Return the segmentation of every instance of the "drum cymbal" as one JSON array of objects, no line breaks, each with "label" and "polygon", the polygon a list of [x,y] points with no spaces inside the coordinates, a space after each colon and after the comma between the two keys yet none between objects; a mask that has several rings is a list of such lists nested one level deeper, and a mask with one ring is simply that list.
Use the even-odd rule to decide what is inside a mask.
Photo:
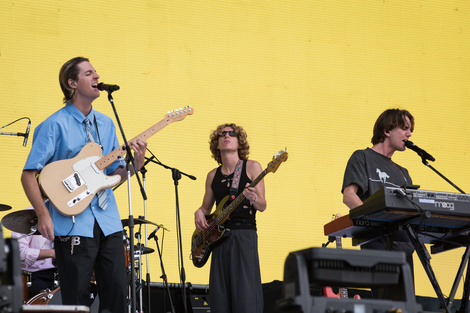
[{"label": "drum cymbal", "polygon": [[139,244],[134,246],[134,254],[138,255],[141,254],[146,254],[153,253],[155,250],[151,248],[146,247],[142,244]]},{"label": "drum cymbal", "polygon": [[11,209],[12,207],[8,205],[0,204],[0,211],[6,211]]},{"label": "drum cymbal", "polygon": [[12,231],[24,234],[41,235],[37,229],[37,216],[35,210],[23,210],[21,211],[13,212],[6,215],[2,218],[1,222],[3,226]]},{"label": "drum cymbal", "polygon": [[[169,230],[165,228],[162,224],[157,224],[149,221],[142,218],[134,218],[134,223],[135,225],[142,224],[150,224],[167,231],[169,231]],[[121,222],[122,220],[123,227],[125,227],[129,226],[129,219],[122,219]]]},{"label": "drum cymbal", "polygon": [[[134,218],[134,223],[135,225],[140,224],[151,224],[157,226],[159,226],[158,225],[154,223],[144,219],[140,218]],[[129,226],[129,219],[123,219],[121,220],[124,227]]]}]

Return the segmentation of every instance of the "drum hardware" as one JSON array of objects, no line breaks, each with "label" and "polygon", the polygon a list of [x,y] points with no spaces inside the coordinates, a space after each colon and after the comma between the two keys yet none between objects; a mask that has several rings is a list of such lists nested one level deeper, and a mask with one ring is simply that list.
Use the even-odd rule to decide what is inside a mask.
[{"label": "drum hardware", "polygon": [[[55,288],[57,289],[52,290],[48,289],[44,290],[37,295],[33,297],[26,302],[27,305],[48,305],[52,298],[53,300],[54,295],[60,291],[60,287]],[[61,302],[60,300],[59,303]]]},{"label": "drum hardware", "polygon": [[27,303],[28,299],[28,287],[32,286],[31,285],[31,272],[26,271],[22,271],[23,292],[23,303]]},{"label": "drum hardware", "polygon": [[135,245],[134,248],[134,253],[136,256],[139,255],[153,253],[155,250],[151,248],[146,247],[142,244],[138,243],[140,244]]},{"label": "drum hardware", "polygon": [[[128,273],[128,284],[130,284],[133,278],[135,283],[136,296],[139,301],[136,302],[136,306],[138,309],[143,307],[142,301],[143,299],[142,291],[145,282],[142,278],[142,255],[147,255],[151,253],[155,252],[155,250],[151,248],[145,246],[145,244],[141,243],[142,235],[141,237],[142,226],[147,224],[156,226],[159,228],[166,229],[163,225],[159,225],[147,220],[143,217],[139,215],[139,218],[135,218],[133,219],[136,225],[139,225],[138,231],[134,233],[138,243],[134,245],[134,255],[131,257],[130,240],[127,235],[127,232],[124,228],[123,233],[124,247],[126,266]],[[123,227],[129,226],[129,219],[124,219],[120,221],[122,221]],[[132,277],[132,270],[131,266],[134,266],[134,277]],[[129,286],[129,302],[132,293]]]}]

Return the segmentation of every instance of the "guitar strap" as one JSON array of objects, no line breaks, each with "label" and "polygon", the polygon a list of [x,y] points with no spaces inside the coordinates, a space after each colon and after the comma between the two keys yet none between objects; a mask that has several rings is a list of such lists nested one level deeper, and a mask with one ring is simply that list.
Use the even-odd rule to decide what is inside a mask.
[{"label": "guitar strap", "polygon": [[243,166],[244,161],[243,160],[239,160],[234,171],[234,175],[232,181],[232,183],[230,189],[230,199],[233,201],[236,197],[238,194],[238,190],[240,179],[241,174]]}]

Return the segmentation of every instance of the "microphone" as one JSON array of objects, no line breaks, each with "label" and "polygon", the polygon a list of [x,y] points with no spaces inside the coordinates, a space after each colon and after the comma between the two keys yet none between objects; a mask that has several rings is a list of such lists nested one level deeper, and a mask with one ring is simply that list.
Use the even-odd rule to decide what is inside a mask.
[{"label": "microphone", "polygon": [[160,228],[158,225],[157,228],[149,235],[147,239],[149,240],[155,237],[156,233]]},{"label": "microphone", "polygon": [[99,83],[97,87],[99,89],[97,90],[111,92],[119,90],[121,88],[117,85],[113,85],[109,84]]},{"label": "microphone", "polygon": [[24,138],[23,147],[26,147],[30,131],[31,123],[31,121],[29,121],[27,127],[26,132],[25,130]]},{"label": "microphone", "polygon": [[435,158],[433,157],[428,153],[424,150],[415,145],[414,143],[408,140],[408,141],[405,142],[405,146],[410,149],[414,151],[420,156],[424,159],[432,161],[435,161]]}]

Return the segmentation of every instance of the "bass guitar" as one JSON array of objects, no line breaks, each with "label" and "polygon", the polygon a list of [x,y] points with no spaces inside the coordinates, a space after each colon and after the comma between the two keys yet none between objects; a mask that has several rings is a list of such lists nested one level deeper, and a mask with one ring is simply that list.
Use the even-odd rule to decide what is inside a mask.
[{"label": "bass guitar", "polygon": [[[211,214],[206,216],[206,220],[209,225],[204,231],[195,230],[192,236],[191,249],[191,255],[194,266],[199,268],[204,266],[208,259],[213,248],[221,239],[225,232],[223,225],[234,210],[246,197],[241,192],[231,203],[226,206],[225,205],[230,196],[228,195],[220,202],[215,211]],[[281,151],[273,157],[272,161],[268,163],[267,168],[255,179],[251,182],[250,187],[254,187],[270,172],[275,173],[281,163],[286,161],[288,157],[287,152]]]},{"label": "bass guitar", "polygon": [[[90,142],[84,146],[77,156],[71,159],[61,160],[50,163],[44,167],[38,177],[38,181],[42,191],[57,209],[62,214],[66,216],[75,216],[83,212],[91,202],[96,193],[103,189],[112,187],[120,182],[120,175],[106,176],[103,171],[115,161],[126,153],[125,145],[121,146],[103,157],[100,146],[94,142]],[[140,134],[129,141],[130,142],[137,140],[146,140],[168,125],[174,122],[183,120],[186,116],[194,114],[194,109],[189,107],[190,106],[168,112],[163,119]]]}]

